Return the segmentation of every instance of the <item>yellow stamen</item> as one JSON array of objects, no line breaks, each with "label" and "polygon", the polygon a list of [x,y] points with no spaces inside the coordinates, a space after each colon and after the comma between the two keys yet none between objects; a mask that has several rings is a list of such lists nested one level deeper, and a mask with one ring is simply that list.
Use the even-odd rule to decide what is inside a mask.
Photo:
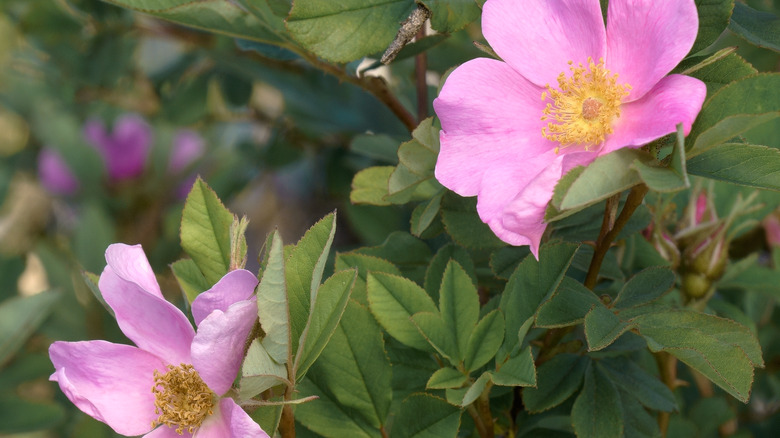
[{"label": "yellow stamen", "polygon": [[176,432],[181,436],[185,428],[190,434],[195,431],[209,415],[213,414],[216,396],[203,381],[192,365],[182,364],[178,366],[168,365],[166,373],[161,373],[157,370],[154,371],[154,385],[151,390],[155,395],[155,413],[160,416],[152,423],[152,427],[159,425],[165,425],[169,427],[176,427]]},{"label": "yellow stamen", "polygon": [[542,100],[552,99],[552,103],[548,103],[543,111],[542,120],[550,120],[542,130],[542,135],[549,140],[559,143],[555,150],[572,145],[582,145],[585,150],[604,141],[606,136],[612,133],[614,120],[620,117],[622,100],[629,94],[630,85],[617,83],[618,75],[606,70],[602,58],[597,65],[589,57],[587,68],[581,64],[577,67],[569,60],[571,75],[568,79],[563,71],[558,77],[558,90],[548,85],[542,95]]}]

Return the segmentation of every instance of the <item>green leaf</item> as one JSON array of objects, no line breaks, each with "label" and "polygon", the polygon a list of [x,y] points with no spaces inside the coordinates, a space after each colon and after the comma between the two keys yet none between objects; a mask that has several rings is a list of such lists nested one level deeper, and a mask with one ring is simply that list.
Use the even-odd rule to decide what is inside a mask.
[{"label": "green leaf", "polygon": [[583,388],[572,408],[572,422],[576,433],[579,438],[589,438],[618,437],[622,436],[624,427],[619,393],[613,382],[597,367],[591,364],[586,371]]},{"label": "green leaf", "polygon": [[633,166],[639,173],[640,178],[651,190],[664,193],[670,193],[682,190],[691,187],[686,169],[685,151],[684,142],[684,136],[682,124],[677,124],[677,140],[674,145],[669,166],[659,166],[649,163],[644,163],[640,161],[634,161]]},{"label": "green leaf", "polygon": [[590,309],[596,306],[603,306],[600,300],[594,293],[579,282],[569,277],[564,277],[560,285],[550,299],[542,304],[538,312],[536,320],[536,325],[540,327],[550,328],[563,327],[578,324],[583,322]]},{"label": "green leaf", "polygon": [[285,264],[285,278],[287,286],[287,297],[290,315],[291,351],[296,352],[298,348],[298,342],[310,317],[310,310],[317,294],[330,248],[335,234],[336,221],[335,213],[331,213],[319,221],[306,232],[297,245],[292,248]]},{"label": "green leaf", "polygon": [[391,384],[393,371],[389,360],[385,352],[381,330],[367,309],[354,301],[350,301],[342,319],[331,340],[316,363],[309,372],[311,379],[325,385],[341,407],[354,416],[358,416],[368,424],[377,429],[385,425],[393,394]]},{"label": "green leaf", "polygon": [[437,352],[448,360],[454,366],[459,366],[461,362],[458,357],[458,350],[456,336],[447,326],[441,315],[437,312],[419,312],[411,316],[411,321],[420,333],[433,348]]},{"label": "green leaf", "polygon": [[285,280],[283,245],[279,232],[274,230],[269,237],[270,245],[265,260],[265,267],[257,289],[257,299],[258,317],[265,336],[261,342],[263,347],[278,364],[286,364],[292,357],[290,323],[290,311],[288,305],[288,298]]},{"label": "green leaf", "polygon": [[621,321],[613,312],[602,305],[595,305],[588,313],[585,317],[585,333],[589,351],[597,351],[607,347],[611,344],[621,335],[631,328],[631,324]]},{"label": "green leaf", "polygon": [[203,30],[222,34],[230,36],[270,43],[278,43],[283,41],[273,28],[271,23],[267,23],[248,13],[242,8],[230,1],[224,0],[206,0],[195,2],[187,0],[106,0],[113,4],[149,14],[177,23]]},{"label": "green leaf", "polygon": [[464,359],[464,365],[467,371],[471,372],[481,367],[494,358],[504,339],[504,326],[505,324],[503,314],[498,310],[493,310],[481,319],[472,333],[465,350]]},{"label": "green leaf", "polygon": [[537,385],[536,369],[530,345],[522,350],[515,356],[510,358],[505,362],[493,373],[492,378],[493,382],[497,385],[504,386],[511,386],[534,387]]},{"label": "green leaf", "polygon": [[480,16],[480,9],[474,0],[420,0],[432,12],[431,21],[431,26],[437,31],[443,33],[452,33],[461,29],[476,19]]},{"label": "green leaf", "polygon": [[82,271],[82,276],[88,288],[95,298],[112,317],[115,317],[115,314],[112,308],[108,305],[103,297],[101,292],[99,288],[99,276],[95,274],[90,272]]},{"label": "green leaf", "polygon": [[502,295],[499,307],[503,311],[506,322],[506,335],[502,349],[504,354],[511,355],[514,349],[520,346],[517,335],[524,322],[535,315],[540,305],[557,289],[573,259],[578,246],[570,243],[544,244],[540,249],[539,261],[532,257],[527,257],[514,272],[506,286]]},{"label": "green leaf", "polygon": [[283,383],[287,382],[287,368],[281,363],[274,360],[267,350],[262,344],[259,339],[254,339],[247,350],[246,356],[242,365],[239,394],[241,400],[248,400],[268,389]]},{"label": "green leaf", "polygon": [[732,321],[709,315],[687,311],[668,310],[640,315],[631,322],[637,324],[639,332],[646,340],[651,351],[666,351],[707,377],[730,394],[741,401],[747,402],[753,380],[753,367],[764,367],[760,345],[749,329]]},{"label": "green leaf", "polygon": [[296,0],[287,19],[287,28],[294,38],[304,47],[325,59],[336,62],[349,62],[370,54],[385,50],[394,38],[398,30],[398,26],[411,12],[414,7],[414,2],[410,0],[348,0],[337,2],[324,2],[313,0]]},{"label": "green leaf", "polygon": [[426,389],[437,389],[460,388],[466,383],[469,376],[451,367],[445,367],[436,371],[430,378],[426,384]]},{"label": "green leaf", "polygon": [[544,411],[559,405],[571,396],[580,386],[585,371],[589,363],[587,358],[571,354],[563,353],[555,356],[537,368],[537,384],[535,388],[530,387],[523,390],[522,398],[525,407],[532,413]]},{"label": "green leaf", "polygon": [[468,198],[463,198],[451,192],[447,192],[443,197],[441,214],[443,223],[447,232],[456,243],[467,248],[497,248],[505,245],[479,217],[476,210],[476,197]]},{"label": "green leaf", "polygon": [[171,264],[171,269],[175,277],[187,300],[191,304],[199,294],[209,289],[211,286],[206,279],[195,262],[191,259],[181,259]]},{"label": "green leaf", "polygon": [[353,299],[364,305],[368,305],[366,281],[369,272],[380,272],[394,275],[401,276],[400,270],[392,263],[384,259],[378,257],[352,252],[347,253],[341,253],[336,256],[335,267],[336,271],[354,268],[358,268],[358,276],[351,297]]},{"label": "green leaf", "polygon": [[410,230],[413,235],[420,237],[432,224],[437,215],[439,214],[441,206],[441,200],[445,192],[443,191],[429,200],[415,207],[410,222]]},{"label": "green leaf", "polygon": [[[319,398],[311,402],[302,404],[295,408],[295,418],[309,429],[322,436],[329,437],[337,437],[344,436],[366,438],[380,438],[381,434],[377,429],[369,424],[359,415],[354,415],[353,411],[339,403],[339,401],[332,393],[324,382],[307,377],[295,387],[303,395],[315,395]],[[311,373],[313,378],[316,374],[317,363]]]},{"label": "green leaf", "polygon": [[430,261],[425,276],[424,287],[427,293],[436,301],[440,300],[439,293],[445,270],[451,260],[456,261],[469,275],[472,284],[477,284],[476,274],[474,272],[474,265],[469,254],[465,249],[454,244],[448,244],[441,247]]},{"label": "green leaf", "polygon": [[649,374],[635,362],[623,356],[606,358],[598,362],[597,366],[605,372],[615,384],[636,399],[643,405],[651,409],[667,412],[671,412],[677,409],[676,399],[670,389],[657,378]]},{"label": "green leaf", "polygon": [[392,166],[374,166],[362,170],[355,175],[352,182],[352,188],[350,194],[350,201],[355,204],[366,204],[380,206],[386,206],[392,204],[384,198],[388,195],[388,181],[395,168]]},{"label": "green leaf", "polygon": [[736,143],[726,143],[698,155],[691,159],[688,164],[690,173],[699,176],[757,188],[780,191],[780,150],[769,147]]},{"label": "green leaf", "polygon": [[633,307],[648,303],[654,301],[659,298],[667,292],[674,286],[676,278],[674,272],[665,267],[650,267],[634,275],[622,288],[615,300],[613,306],[619,309]]},{"label": "green leaf", "polygon": [[491,253],[490,260],[491,269],[496,276],[507,281],[523,259],[531,255],[530,248],[527,246],[518,247],[510,246],[497,249]]},{"label": "green leaf", "polygon": [[390,233],[381,245],[373,247],[360,247],[353,252],[379,257],[389,261],[399,268],[405,276],[419,283],[422,283],[431,255],[430,249],[426,243],[408,233],[398,231]]},{"label": "green leaf", "polygon": [[439,309],[447,330],[454,335],[456,346],[456,360],[463,360],[468,344],[474,330],[479,320],[479,296],[470,276],[466,272],[456,261],[450,261],[445,269],[441,284],[439,295],[440,302]]},{"label": "green leaf", "polygon": [[636,161],[640,163],[650,163],[656,160],[648,153],[639,149],[623,148],[597,158],[584,169],[575,168],[564,176],[555,187],[552,204],[557,210],[578,210],[628,189],[641,181],[633,166]]},{"label": "green leaf", "polygon": [[399,276],[380,273],[369,273],[367,279],[367,293],[371,311],[383,328],[393,337],[405,345],[418,349],[427,351],[431,350],[428,343],[419,332],[410,319],[415,313],[426,312],[438,313],[436,306],[426,292],[415,283],[405,278]]},{"label": "green leaf", "polygon": [[399,145],[397,140],[387,135],[381,134],[363,134],[355,136],[350,144],[350,150],[358,154],[391,164],[396,164],[398,160],[397,154]]},{"label": "green leaf", "polygon": [[87,271],[100,272],[105,265],[105,249],[112,243],[117,241],[112,219],[103,207],[93,202],[89,202],[82,206],[73,239],[73,249],[76,258]]},{"label": "green leaf", "polygon": [[488,371],[486,371],[467,389],[462,398],[458,404],[461,406],[465,407],[473,403],[484,392],[486,387],[491,380],[491,373]]},{"label": "green leaf", "polygon": [[427,182],[434,183],[434,185],[440,187],[434,180],[434,170],[440,146],[438,136],[439,129],[433,125],[433,118],[428,118],[421,122],[419,126],[412,133],[413,139],[400,145],[398,149],[398,157],[399,163],[388,179],[388,184],[387,188],[391,198],[387,198],[392,202],[404,203],[408,200],[406,194],[410,194],[421,184]]},{"label": "green leaf", "polygon": [[736,2],[729,26],[730,30],[751,43],[757,46],[767,48],[780,53],[780,19],[777,15],[770,13],[758,11],[743,3]]},{"label": "green leaf", "polygon": [[48,316],[61,296],[57,291],[48,291],[26,297],[14,297],[0,302],[0,368],[4,365],[19,349],[38,328]]},{"label": "green leaf", "polygon": [[760,74],[742,79],[725,86],[712,95],[704,104],[693,126],[687,143],[690,149],[687,154],[689,159],[754,127],[775,119],[780,111],[780,74]]},{"label": "green leaf", "polygon": [[702,56],[692,57],[682,62],[673,72],[688,75],[701,80],[707,85],[708,92],[711,94],[728,84],[737,80],[745,78],[753,75],[758,72],[752,65],[735,53],[736,47],[728,47],[721,50],[709,56]]},{"label": "green leaf", "polygon": [[[623,414],[624,432],[623,436],[627,437],[646,438],[659,438],[661,434],[656,416],[652,415],[634,398],[632,394],[622,389],[618,383],[613,380],[619,389],[621,409]],[[680,436],[670,434],[667,436]]]},{"label": "green leaf", "polygon": [[181,243],[182,247],[192,259],[203,274],[210,286],[218,281],[228,272],[230,265],[230,229],[234,216],[221,202],[214,191],[202,179],[197,179],[188,196],[182,213],[181,234]]},{"label": "green leaf", "polygon": [[403,401],[396,418],[405,419],[395,423],[390,435],[391,438],[429,438],[452,437],[456,436],[459,428],[461,411],[440,398],[425,394],[413,394]]},{"label": "green leaf", "polygon": [[690,53],[694,54],[708,47],[714,43],[728,25],[732,10],[734,6],[734,0],[695,0],[695,2],[699,16],[699,25],[698,34]]},{"label": "green leaf", "polygon": [[296,355],[294,368],[296,380],[300,381],[306,372],[318,357],[327,344],[337,327],[346,308],[353,285],[358,271],[354,270],[341,271],[334,274],[323,283],[314,299],[307,323],[300,337],[300,347]]},{"label": "green leaf", "polygon": [[66,412],[62,405],[45,402],[38,402],[26,400],[11,394],[3,394],[0,398],[0,434],[18,434],[49,429],[64,421],[66,417]]}]

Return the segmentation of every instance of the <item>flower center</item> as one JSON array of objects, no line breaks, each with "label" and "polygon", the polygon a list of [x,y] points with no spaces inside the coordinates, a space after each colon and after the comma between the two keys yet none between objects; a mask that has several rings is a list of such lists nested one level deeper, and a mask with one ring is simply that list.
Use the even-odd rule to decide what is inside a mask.
[{"label": "flower center", "polygon": [[603,142],[606,136],[613,132],[612,122],[620,116],[620,108],[622,101],[629,93],[630,85],[617,83],[617,75],[604,68],[603,58],[596,64],[589,57],[587,67],[580,64],[576,67],[569,60],[571,75],[568,79],[564,71],[558,77],[558,89],[554,89],[548,84],[542,95],[542,100],[552,100],[545,107],[541,120],[548,120],[547,126],[542,128],[543,137],[560,144],[556,149],[556,154],[560,148],[572,145],[582,145],[585,149]]},{"label": "flower center", "polygon": [[152,423],[152,427],[159,425],[165,425],[176,428],[176,432],[181,435],[185,429],[192,434],[200,426],[207,416],[212,415],[216,396],[203,381],[192,365],[185,364],[178,366],[168,365],[166,373],[161,373],[157,370],[154,371],[154,385],[151,390],[155,395],[155,413],[160,416]]}]

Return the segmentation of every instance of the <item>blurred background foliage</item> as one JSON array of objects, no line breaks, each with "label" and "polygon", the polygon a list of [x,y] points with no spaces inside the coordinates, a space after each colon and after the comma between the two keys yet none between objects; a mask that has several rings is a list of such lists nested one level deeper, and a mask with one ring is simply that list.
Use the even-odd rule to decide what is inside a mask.
[{"label": "blurred background foliage", "polygon": [[[178,235],[183,201],[177,188],[198,172],[235,213],[250,217],[249,247],[259,249],[267,233],[278,225],[285,241],[293,242],[317,219],[334,208],[340,211],[336,246],[341,250],[381,244],[393,230],[408,231],[414,205],[352,205],[348,199],[354,174],[372,165],[397,165],[397,144],[409,140],[409,132],[398,118],[369,92],[312,66],[297,54],[281,48],[182,27],[96,0],[1,0],[0,5],[0,349],[0,434],[36,437],[110,437],[111,430],[78,411],[47,379],[52,370],[46,351],[52,340],[123,339],[111,317],[98,303],[82,278],[83,271],[100,274],[104,265],[103,251],[112,242],[142,243],[171,301],[184,303],[167,266],[182,255]],[[779,292],[776,272],[764,267],[752,286],[738,280],[742,271],[735,270],[723,290],[721,307],[759,333],[768,368],[758,371],[751,405],[738,405],[740,419],[757,436],[773,436],[780,427],[780,378],[780,321],[774,309]],[[89,120],[102,122],[110,133],[115,122],[130,113],[146,120],[152,132],[151,148],[139,176],[113,180],[98,150],[84,135]],[[459,32],[431,38],[427,56],[428,114],[441,77],[452,67],[482,54],[471,41],[483,42],[478,19]],[[376,56],[342,66],[347,75],[382,74],[401,105],[415,108],[414,56],[394,62],[391,68],[375,66]],[[79,185],[70,193],[54,193],[40,183],[39,156],[43,150],[55,150]],[[779,71],[779,53],[752,45],[727,30],[711,50],[731,46],[760,71]],[[199,135],[205,147],[183,172],[169,171],[176,136],[183,128]],[[762,227],[753,225],[740,232],[736,247],[759,253],[759,267],[771,264]],[[702,399],[689,409],[706,424],[710,417],[733,414],[734,399]],[[600,205],[556,224],[553,236],[564,238],[603,212]],[[720,183],[710,186],[721,216],[727,215],[740,188]],[[777,122],[744,134],[750,143],[780,147]],[[779,0],[751,0],[746,3],[758,10],[780,14]],[[454,211],[473,211],[473,205],[446,194],[441,202]],[[765,208],[750,217],[759,220],[778,202],[775,194],[762,194]],[[429,231],[434,249],[447,242],[437,221]],[[472,252],[478,266],[487,269],[489,250]],[[646,227],[652,215],[647,211],[634,228]],[[524,249],[504,248],[505,253],[527,254]],[[687,430],[682,419],[672,430]],[[249,269],[256,269],[257,261],[250,256]],[[644,245],[635,234],[631,244]],[[685,206],[687,197],[672,203]],[[701,437],[716,433],[702,429]]]}]

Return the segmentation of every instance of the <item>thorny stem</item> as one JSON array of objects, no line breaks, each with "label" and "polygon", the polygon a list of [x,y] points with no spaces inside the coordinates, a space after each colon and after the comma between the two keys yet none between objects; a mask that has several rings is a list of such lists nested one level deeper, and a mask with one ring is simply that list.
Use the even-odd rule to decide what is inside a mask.
[{"label": "thorny stem", "polygon": [[[282,412],[278,430],[282,438],[295,438],[296,434],[294,421],[293,406],[289,404],[285,404],[282,409]],[[286,400],[292,400],[293,385],[288,385],[286,388],[284,398]]]},{"label": "thorny stem", "polygon": [[623,208],[618,217],[614,219],[614,223],[607,232],[604,232],[605,227],[608,227],[612,209],[616,210],[618,203],[611,198],[607,201],[607,209],[602,227],[602,231],[596,244],[593,257],[590,264],[584,284],[589,289],[593,290],[597,283],[600,269],[603,261],[612,243],[636,210],[641,205],[645,195],[648,191],[648,187],[642,183],[632,188],[627,198]]},{"label": "thorny stem", "polygon": [[[427,57],[426,52],[422,52],[415,57],[415,68],[417,95],[417,107],[418,123],[428,117],[428,92],[426,79],[427,65]],[[425,37],[426,32],[424,25],[418,32],[416,38],[418,41]]]}]

